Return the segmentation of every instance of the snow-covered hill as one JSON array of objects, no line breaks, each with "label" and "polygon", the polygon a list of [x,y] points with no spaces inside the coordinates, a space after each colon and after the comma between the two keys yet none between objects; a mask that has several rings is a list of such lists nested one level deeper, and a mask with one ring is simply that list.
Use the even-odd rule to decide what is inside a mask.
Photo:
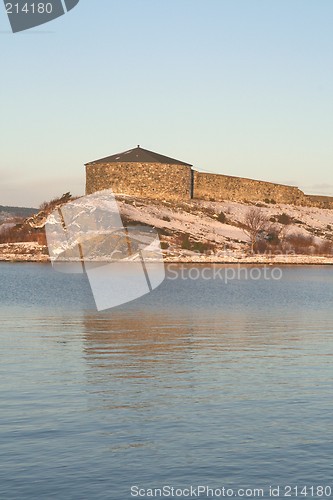
[{"label": "snow-covered hill", "polygon": [[[117,202],[124,225],[144,224],[154,227],[159,234],[164,256],[165,262],[215,262],[328,263],[333,262],[333,210],[288,205],[257,203],[215,202],[194,200],[186,202],[175,202],[151,200],[125,195],[117,195]],[[246,227],[247,214],[254,206],[267,219],[267,226],[260,236],[261,240],[255,254],[250,254],[249,237]],[[0,245],[0,259],[4,260],[9,253],[12,260],[45,260],[45,247],[26,244],[26,253],[24,257],[24,244],[19,245],[19,251],[15,251],[15,243],[9,249],[8,245]],[[40,217],[36,215],[36,220],[40,226]],[[29,223],[33,223],[33,218],[29,218]]]},{"label": "snow-covered hill", "polygon": [[256,206],[268,221],[266,236],[273,233],[277,234],[281,240],[304,240],[307,248],[303,255],[311,256],[311,262],[331,260],[332,250],[330,246],[333,239],[333,210],[307,207],[298,207],[290,205],[268,204],[260,203],[254,204],[231,202],[214,202],[193,200],[186,203],[175,203],[146,200],[126,196],[122,196],[117,199],[123,219],[130,224],[135,221],[151,225],[159,231],[166,260],[211,261],[237,261],[241,260],[249,262],[269,259],[283,262],[288,259],[292,262],[302,260],[294,255],[298,252],[290,248],[288,252],[281,251],[280,247],[258,250],[259,254],[255,255],[249,255],[249,238],[245,228],[248,211]]}]

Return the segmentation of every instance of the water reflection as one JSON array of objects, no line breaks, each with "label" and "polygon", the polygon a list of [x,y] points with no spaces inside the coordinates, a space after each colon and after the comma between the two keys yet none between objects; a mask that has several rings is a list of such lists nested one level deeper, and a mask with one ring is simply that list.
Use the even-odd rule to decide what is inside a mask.
[{"label": "water reflection", "polygon": [[172,370],[180,360],[191,359],[196,343],[194,335],[195,327],[193,323],[182,322],[178,319],[173,320],[162,314],[148,314],[143,312],[130,314],[123,312],[110,315],[87,313],[84,317],[84,351],[88,362],[100,367],[113,369],[115,363],[122,367],[122,371],[117,375],[122,377],[153,376],[155,369],[160,370],[160,365],[171,365]]},{"label": "water reflection", "polygon": [[0,453],[0,498],[51,498],[55,491],[63,498],[106,498],[128,499],[130,483],[149,485],[173,484],[186,485],[198,482],[218,487],[222,484],[257,486],[274,483],[325,483],[331,473],[333,429],[332,420],[332,388],[333,318],[331,288],[326,281],[327,272],[316,270],[285,270],[285,280],[273,287],[268,283],[233,283],[226,288],[219,283],[184,281],[167,282],[153,293],[131,304],[103,313],[96,312],[90,299],[91,293],[82,280],[71,283],[66,276],[51,274],[47,268],[9,267],[0,297],[2,301],[1,368],[1,441],[5,445]]},{"label": "water reflection", "polygon": [[[331,353],[325,351],[325,344],[320,351],[314,332],[320,321],[319,316],[297,317],[292,313],[281,318],[279,314],[245,310],[215,313],[192,310],[191,314],[176,312],[172,314],[162,310],[148,313],[139,309],[115,311],[108,314],[85,313],[83,317],[83,354],[86,364],[86,373],[89,390],[94,396],[93,405],[113,409],[128,408],[151,411],[158,405],[161,412],[167,409],[171,399],[179,405],[190,404],[210,405],[217,400],[223,407],[232,401],[271,400],[271,390],[275,391],[275,397],[286,398],[307,386],[307,390],[324,382]],[[293,374],[307,367],[311,376],[301,380]],[[317,366],[320,371],[313,378],[313,371]],[[324,329],[321,325],[322,337]]]},{"label": "water reflection", "polygon": [[[83,318],[84,336],[83,346],[90,411],[103,415],[103,435],[109,446],[109,451],[127,458],[130,464],[135,455],[140,469],[140,458],[149,456],[150,477],[158,477],[160,466],[169,467],[169,474],[182,480],[194,470],[200,470],[203,476],[217,479],[228,476],[230,481],[239,482],[246,464],[248,481],[256,482],[262,475],[268,460],[276,464],[286,455],[294,457],[291,467],[293,475],[302,476],[296,458],[302,455],[304,443],[316,454],[313,443],[319,443],[327,458],[328,454],[317,428],[317,422],[331,432],[323,413],[318,416],[318,408],[325,410],[329,387],[326,380],[330,370],[330,357],[313,333],[320,323],[320,315],[298,316],[292,312],[281,317],[280,312],[243,309],[241,303],[237,311],[197,310],[168,312],[162,308],[149,313],[135,308],[104,314],[86,313]],[[170,472],[170,458],[178,467]],[[321,342],[325,337],[325,328],[321,324]],[[206,449],[199,458],[197,450]],[[256,457],[250,469],[251,457]],[[210,464],[213,455],[214,467]]]},{"label": "water reflection", "polygon": [[236,314],[224,312],[212,315],[209,311],[204,314],[193,311],[189,314],[168,314],[163,311],[156,312],[132,311],[120,311],[109,314],[85,313],[83,319],[84,341],[84,352],[88,362],[100,367],[113,369],[115,363],[123,367],[122,373],[117,376],[132,377],[134,372],[127,372],[128,368],[139,369],[142,375],[144,367],[146,376],[149,376],[148,370],[161,369],[161,365],[169,365],[171,370],[185,360],[192,360],[205,354],[215,352],[221,357],[228,358],[231,353],[241,353],[245,351],[255,351],[262,354],[269,348],[278,347],[295,348],[304,337],[306,326],[301,318],[280,318],[241,311]]}]

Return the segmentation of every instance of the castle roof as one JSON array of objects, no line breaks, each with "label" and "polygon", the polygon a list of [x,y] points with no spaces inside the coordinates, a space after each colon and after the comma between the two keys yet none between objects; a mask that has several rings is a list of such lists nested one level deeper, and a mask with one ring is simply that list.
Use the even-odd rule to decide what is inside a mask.
[{"label": "castle roof", "polygon": [[133,163],[131,162],[140,163],[152,163],[171,164],[175,164],[187,166],[191,166],[193,165],[156,153],[137,146],[136,148],[117,154],[90,162],[86,165],[92,164],[105,163],[116,163],[120,162]]}]

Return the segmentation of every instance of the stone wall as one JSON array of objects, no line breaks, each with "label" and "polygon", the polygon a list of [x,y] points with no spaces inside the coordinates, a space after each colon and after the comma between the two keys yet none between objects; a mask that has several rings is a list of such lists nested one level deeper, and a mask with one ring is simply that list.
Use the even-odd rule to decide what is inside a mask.
[{"label": "stone wall", "polygon": [[228,200],[239,201],[264,201],[300,205],[306,204],[306,197],[302,191],[296,187],[283,185],[243,178],[216,174],[201,173],[194,171],[194,198],[218,201]]},{"label": "stone wall", "polygon": [[90,194],[100,190],[111,188],[115,193],[158,199],[173,200],[190,200],[191,198],[215,201],[233,200],[232,201],[281,203],[333,209],[333,197],[306,195],[297,187],[278,184],[238,177],[229,176],[218,174],[203,173],[194,171],[188,166],[176,164],[150,163],[120,163],[91,163],[86,165],[86,194]]},{"label": "stone wall", "polygon": [[86,194],[90,194],[100,190],[111,188],[116,193],[120,193],[144,197],[160,199],[187,200],[191,198],[191,167],[175,164],[170,164],[152,163],[148,164],[140,163],[115,163],[105,164],[99,163],[86,165]]},{"label": "stone wall", "polygon": [[321,208],[327,208],[332,209],[333,207],[333,197],[326,196],[310,195],[305,195],[307,201],[306,205]]}]

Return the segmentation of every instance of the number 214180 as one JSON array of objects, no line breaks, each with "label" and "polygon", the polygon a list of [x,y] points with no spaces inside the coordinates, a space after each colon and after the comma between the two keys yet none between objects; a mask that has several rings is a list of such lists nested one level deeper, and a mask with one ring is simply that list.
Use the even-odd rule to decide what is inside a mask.
[{"label": "number 214180", "polygon": [[19,13],[26,14],[51,14],[53,7],[51,3],[35,2],[37,3],[26,3],[22,5],[15,3],[6,3],[6,8],[7,14],[21,14]]}]

